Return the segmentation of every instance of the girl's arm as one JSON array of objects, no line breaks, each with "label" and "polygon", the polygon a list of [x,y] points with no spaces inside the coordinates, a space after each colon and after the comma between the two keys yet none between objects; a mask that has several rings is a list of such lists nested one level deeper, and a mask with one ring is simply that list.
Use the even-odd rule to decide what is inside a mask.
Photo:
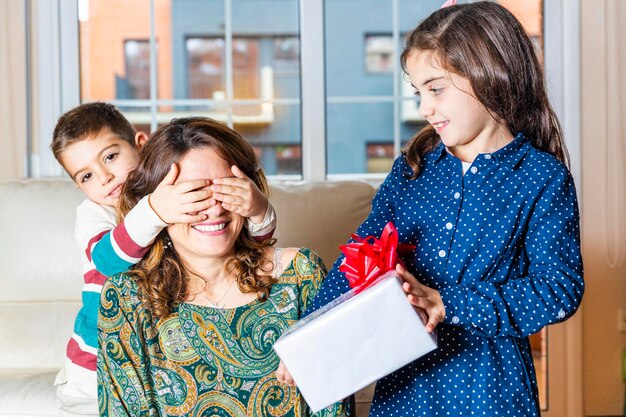
[{"label": "girl's arm", "polygon": [[[390,221],[394,221],[395,217],[395,202],[398,195],[399,182],[402,177],[403,170],[407,168],[403,161],[405,157],[401,156],[397,158],[391,171],[381,185],[372,203],[372,210],[367,218],[361,225],[356,232],[359,236],[379,236],[385,225]],[[335,262],[323,283],[321,288],[313,301],[307,308],[303,316],[304,317],[333,300],[350,289],[345,274],[338,270],[344,258],[343,253]]]},{"label": "girl's arm", "polygon": [[[126,271],[132,266],[141,260],[148,250],[156,237],[166,225],[152,209],[148,201],[148,197],[144,197],[127,215],[121,223],[116,226],[110,216],[99,216],[95,207],[91,205],[80,206],[77,211],[76,234],[81,249],[85,251],[88,260],[93,263],[97,271],[106,276],[111,276]],[[102,212],[106,209],[98,207]]]},{"label": "girl's arm", "polygon": [[562,321],[574,314],[580,304],[584,289],[582,261],[580,249],[579,215],[573,178],[564,170],[542,192],[528,224],[524,244],[525,254],[529,261],[528,274],[524,276],[510,277],[501,284],[480,281],[470,286],[453,286],[440,289],[440,294],[445,306],[445,323],[460,326],[472,332],[491,337],[525,337],[535,333],[546,325]]},{"label": "girl's arm", "polygon": [[149,414],[149,405],[145,388],[146,376],[145,355],[143,349],[145,342],[141,336],[142,332],[138,328],[140,320],[132,305],[129,289],[123,282],[129,278],[120,275],[107,280],[102,291],[102,302],[100,306],[98,325],[99,349],[97,371],[99,406],[100,415],[141,417]]}]

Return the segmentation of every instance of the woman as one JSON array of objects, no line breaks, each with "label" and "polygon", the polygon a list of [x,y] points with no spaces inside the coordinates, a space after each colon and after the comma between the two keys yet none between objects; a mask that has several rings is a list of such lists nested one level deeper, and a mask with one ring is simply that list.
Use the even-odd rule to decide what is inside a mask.
[{"label": "woman", "polygon": [[[273,343],[303,312],[316,293],[325,274],[325,268],[319,257],[308,249],[273,249],[273,241],[256,242],[242,226],[245,219],[235,212],[229,212],[218,203],[203,212],[208,218],[200,223],[170,225],[160,234],[150,252],[131,272],[111,278],[102,291],[99,325],[100,352],[98,361],[99,407],[101,415],[142,415],[297,416],[310,414],[298,391],[277,381],[276,376],[279,360],[272,349]],[[266,196],[268,187],[262,170],[258,167],[252,147],[237,133],[217,122],[202,117],[175,120],[157,130],[141,151],[139,167],[129,176],[120,200],[120,215],[127,213],[142,196],[150,194],[163,179],[174,162],[180,167],[177,183],[194,179],[207,179],[210,184],[216,179],[232,177],[231,166],[238,166]],[[347,416],[351,408],[348,403],[333,405],[318,415]]]}]

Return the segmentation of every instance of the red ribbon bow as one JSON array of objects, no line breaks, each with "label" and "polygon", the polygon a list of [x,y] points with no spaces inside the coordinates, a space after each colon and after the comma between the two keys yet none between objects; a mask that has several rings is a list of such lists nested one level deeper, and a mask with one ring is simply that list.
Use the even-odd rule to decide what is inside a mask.
[{"label": "red ribbon bow", "polygon": [[345,258],[338,270],[345,273],[351,288],[356,289],[358,293],[374,283],[376,279],[387,271],[394,270],[397,263],[402,261],[397,256],[397,251],[405,252],[415,250],[415,245],[401,244],[398,243],[398,232],[392,222],[388,222],[383,231],[379,240],[372,236],[363,238],[355,234],[351,235],[355,241],[339,247],[345,256]]}]

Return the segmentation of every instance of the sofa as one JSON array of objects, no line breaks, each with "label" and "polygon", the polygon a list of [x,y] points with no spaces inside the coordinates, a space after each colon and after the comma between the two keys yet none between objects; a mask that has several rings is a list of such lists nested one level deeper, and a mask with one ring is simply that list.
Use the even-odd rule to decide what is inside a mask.
[{"label": "sofa", "polygon": [[[71,334],[74,318],[79,308],[82,282],[78,247],[73,236],[75,209],[83,197],[71,181],[63,179],[0,180],[0,227],[2,242],[0,246],[0,416],[59,416],[53,383],[56,374],[64,362],[66,344]],[[339,253],[338,246],[343,243],[369,213],[375,188],[366,182],[346,181],[315,183],[284,183],[272,185],[270,198],[277,212],[278,223],[275,235],[279,246],[304,246],[315,249],[330,268]],[[357,415],[366,417],[373,390],[371,386],[357,393]]]}]

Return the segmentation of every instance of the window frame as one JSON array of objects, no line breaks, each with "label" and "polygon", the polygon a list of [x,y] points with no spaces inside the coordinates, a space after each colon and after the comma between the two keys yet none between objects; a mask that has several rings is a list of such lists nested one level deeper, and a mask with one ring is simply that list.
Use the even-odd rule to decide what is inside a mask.
[{"label": "window frame", "polygon": [[[299,0],[301,99],[273,99],[274,103],[301,103],[302,181],[316,181],[362,179],[380,182],[384,176],[379,174],[327,174],[326,102],[394,102],[394,147],[396,155],[401,150],[400,121],[402,117],[402,108],[415,99],[404,95],[401,83],[401,70],[398,62],[394,62],[393,75],[393,96],[367,97],[326,97],[324,88],[317,87],[326,85],[325,61],[324,0]],[[35,40],[37,44],[35,76],[53,81],[39,86],[35,103],[36,124],[40,129],[40,138],[51,138],[54,125],[59,115],[80,103],[80,89],[75,80],[80,79],[78,48],[78,1],[60,2],[53,0],[41,0],[32,15],[39,26]],[[572,163],[572,173],[580,186],[580,51],[570,42],[580,42],[580,0],[557,0],[543,3],[544,10],[546,69],[551,100],[563,124]],[[172,100],[156,100],[157,77],[154,0],[150,0],[150,7],[152,61],[151,66],[151,100],[114,101],[116,105],[150,107],[152,129],[156,128],[158,107],[163,104],[172,104]],[[234,105],[232,79],[232,0],[223,0],[225,8],[225,53],[226,106]],[[52,156],[46,139],[42,139],[40,145],[40,162],[44,172],[34,172],[35,176],[62,176],[62,171]],[[399,0],[391,0],[392,14],[392,33],[396,55],[400,55]],[[233,127],[232,111],[228,111],[228,126]],[[192,100],[195,105],[205,101]]]}]

